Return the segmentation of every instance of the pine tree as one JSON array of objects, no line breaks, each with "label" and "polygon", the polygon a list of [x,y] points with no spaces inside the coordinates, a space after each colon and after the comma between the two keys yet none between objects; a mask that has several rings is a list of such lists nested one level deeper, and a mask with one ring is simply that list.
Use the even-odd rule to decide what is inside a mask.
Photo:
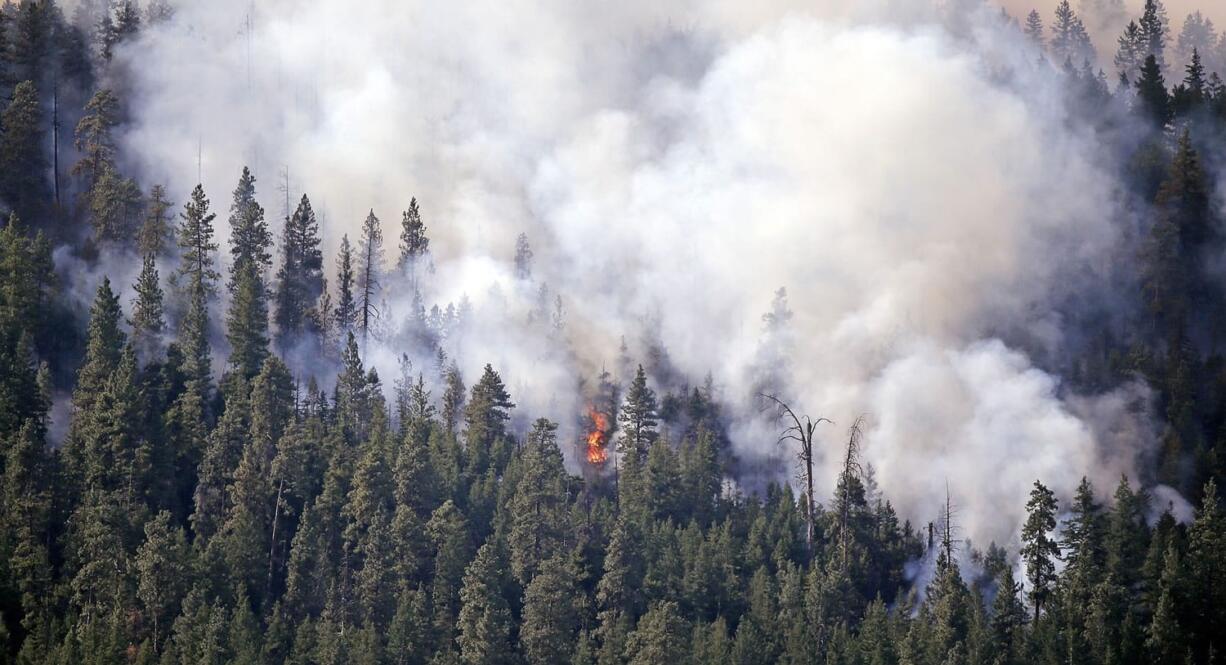
[{"label": "pine tree", "polygon": [[217,216],[209,211],[209,201],[205,195],[202,186],[198,184],[192,191],[189,202],[185,204],[178,231],[178,245],[182,252],[178,275],[184,278],[192,291],[199,290],[208,298],[214,294],[220,275],[215,268],[215,254],[219,247],[214,239],[213,219]]},{"label": "pine tree", "polygon": [[425,593],[419,589],[405,589],[400,594],[395,615],[388,633],[387,651],[392,665],[425,665],[428,648],[429,628],[428,611]]},{"label": "pine tree", "polygon": [[319,334],[319,324],[312,320],[315,315],[313,308],[324,288],[322,270],[323,264],[322,253],[320,249],[319,225],[305,193],[285,227],[282,244],[283,261],[278,273],[278,286],[276,295],[275,320],[277,328],[277,344],[284,354],[297,345],[304,335]]},{"label": "pine tree", "polygon": [[1209,653],[1226,653],[1226,619],[1221,610],[1226,604],[1226,518],[1221,505],[1215,481],[1211,480],[1205,484],[1201,507],[1188,530],[1187,575],[1189,588],[1198,590],[1188,599],[1194,604],[1191,625],[1194,639],[1191,643],[1198,644],[1196,656],[1207,661]]},{"label": "pine tree", "polygon": [[1161,0],[1145,0],[1143,14],[1139,21],[1139,25],[1145,56],[1154,58],[1159,73],[1166,70],[1165,52],[1169,31],[1166,15],[1166,11],[1162,4]]},{"label": "pine tree", "polygon": [[121,313],[118,296],[111,289],[109,278],[104,278],[98,289],[90,313],[85,358],[78,372],[73,397],[74,410],[82,414],[91,411],[118,366],[127,337],[120,327]]},{"label": "pine tree", "polygon": [[1020,662],[1019,651],[1023,628],[1027,619],[1026,610],[1021,600],[1022,585],[1014,581],[1012,566],[1004,566],[992,605],[991,629],[996,658],[995,662],[1001,665],[1007,665]]},{"label": "pine tree", "polygon": [[165,328],[163,296],[154,254],[146,253],[142,262],[142,271],[133,287],[136,295],[133,301],[132,316],[129,322],[132,330],[132,341],[141,359],[148,361],[157,355],[161,346],[161,338]]},{"label": "pine tree", "polygon": [[208,286],[194,279],[189,286],[188,307],[180,326],[178,337],[178,344],[184,355],[182,369],[187,380],[188,388],[187,392],[193,393],[199,398],[202,408],[209,395],[211,383],[211,349],[209,343],[209,334],[210,328],[208,298]]},{"label": "pine tree", "polygon": [[515,494],[510,503],[511,527],[508,536],[511,570],[522,586],[527,588],[542,562],[553,557],[561,552],[566,533],[566,474],[556,440],[556,424],[542,418],[537,420],[529,436],[523,457],[523,476],[516,487]]},{"label": "pine tree", "polygon": [[1063,547],[1067,552],[1066,578],[1080,578],[1081,584],[1092,585],[1097,583],[1104,557],[1103,544],[1103,524],[1099,506],[1094,498],[1094,490],[1088,479],[1083,477],[1077,489],[1073,503],[1070,507],[1071,514],[1065,526]]},{"label": "pine tree", "polygon": [[1024,32],[1027,37],[1035,44],[1041,48],[1044,44],[1043,23],[1040,15],[1037,10],[1031,10],[1027,17]]},{"label": "pine tree", "polygon": [[27,644],[44,648],[50,646],[54,606],[51,602],[53,571],[46,534],[51,533],[53,467],[47,453],[41,426],[37,420],[29,418],[9,443],[3,459],[3,475],[0,481],[0,520],[4,534],[0,538],[0,550],[3,554],[11,584],[20,595],[21,625],[28,632]]},{"label": "pine tree", "polygon": [[1025,561],[1027,575],[1031,583],[1030,597],[1034,608],[1034,618],[1037,623],[1044,604],[1052,593],[1052,586],[1056,579],[1054,560],[1061,558],[1059,544],[1051,538],[1051,532],[1055,529],[1057,504],[1053,493],[1036,480],[1026,507],[1028,515],[1022,531],[1023,548],[1021,553]]},{"label": "pine tree", "polygon": [[663,665],[682,662],[686,654],[685,650],[689,629],[674,602],[666,601],[655,604],[642,618],[633,633],[628,638],[625,650],[625,655],[628,665]]},{"label": "pine tree", "polygon": [[426,227],[421,218],[417,201],[414,196],[410,202],[409,208],[402,213],[402,230],[400,236],[400,255],[398,263],[399,269],[409,275],[413,288],[417,288],[417,272],[420,262],[424,260],[429,250],[429,239],[426,233]]},{"label": "pine tree", "polygon": [[633,455],[645,461],[648,450],[658,435],[656,428],[658,413],[655,393],[647,385],[646,376],[642,365],[640,364],[627,392],[621,411],[618,416],[618,421],[621,438],[618,443],[619,453]]},{"label": "pine tree", "polygon": [[141,206],[141,195],[139,186],[134,179],[123,177],[112,164],[104,164],[100,173],[92,188],[87,193],[87,205],[94,228],[96,240],[128,244],[135,237],[137,230],[137,220]]},{"label": "pine tree", "polygon": [[473,386],[468,403],[464,409],[465,423],[465,441],[470,460],[469,471],[475,475],[483,475],[489,467],[492,457],[497,452],[492,449],[505,437],[505,424],[510,418],[509,412],[515,405],[511,401],[500,376],[488,363],[484,369],[481,379]]},{"label": "pine tree", "polygon": [[135,564],[138,577],[137,595],[144,608],[144,612],[150,623],[152,643],[155,651],[159,649],[178,611],[178,607],[184,593],[190,563],[188,546],[181,529],[172,526],[170,513],[163,511],[145,524],[144,541],[136,553]]},{"label": "pine tree", "polygon": [[227,314],[227,339],[231,345],[230,366],[247,379],[254,377],[260,370],[269,353],[268,346],[268,315],[263,282],[258,275],[256,261],[247,260],[242,262],[233,278],[232,289],[235,295]]},{"label": "pine tree", "polygon": [[[1188,319],[1193,309],[1204,304],[1210,287],[1203,282],[1198,270],[1205,245],[1212,236],[1207,189],[1198,154],[1192,146],[1189,133],[1185,130],[1181,135],[1166,179],[1162,183],[1155,201],[1157,217],[1142,255],[1142,296],[1150,315],[1154,332],[1169,344],[1178,348],[1184,335]],[[1183,424],[1176,418],[1171,422],[1178,428]],[[1172,360],[1171,367],[1178,371],[1179,365]],[[1180,379],[1176,373],[1171,378]]]},{"label": "pine tree", "polygon": [[460,649],[461,662],[467,665],[491,665],[508,662],[512,653],[512,616],[506,600],[501,593],[505,583],[502,578],[505,562],[496,543],[488,542],[479,549],[475,558],[465,571],[461,597],[457,642]]},{"label": "pine tree", "polygon": [[1117,51],[1114,57],[1113,62],[1121,78],[1125,81],[1135,81],[1139,79],[1140,68],[1145,59],[1146,51],[1145,39],[1140,27],[1135,21],[1130,21],[1117,41]]},{"label": "pine tree", "polygon": [[[92,191],[106,169],[114,167],[116,148],[112,134],[120,119],[120,108],[119,101],[114,92],[108,89],[103,89],[96,92],[85,107],[85,114],[78,123],[75,132],[75,147],[82,155],[81,160],[73,167],[73,174],[84,178],[87,191]],[[93,197],[87,194],[87,200]]]},{"label": "pine tree", "polygon": [[1152,54],[1145,58],[1140,70],[1140,75],[1136,85],[1139,103],[1137,108],[1142,117],[1150,122],[1157,128],[1163,127],[1170,119],[1170,103],[1168,94],[1160,65]]},{"label": "pine tree", "polygon": [[517,279],[526,281],[531,278],[533,253],[526,234],[521,232],[516,239],[516,251],[514,261],[515,271],[515,275]]},{"label": "pine tree", "polygon": [[456,426],[464,409],[465,401],[465,387],[458,366],[453,362],[447,369],[444,376],[445,390],[442,398],[441,417],[447,432],[454,435]]},{"label": "pine tree", "polygon": [[1193,49],[1190,59],[1185,69],[1186,74],[1181,85],[1176,87],[1171,100],[1172,110],[1175,115],[1185,115],[1194,111],[1205,104],[1208,92],[1208,82],[1206,76],[1206,71],[1198,51]]},{"label": "pine tree", "polygon": [[1200,11],[1195,11],[1187,16],[1176,42],[1176,50],[1177,64],[1185,64],[1189,63],[1194,53],[1207,54],[1217,45],[1218,37],[1212,20],[1205,18]]},{"label": "pine tree", "polygon": [[[227,516],[228,500],[228,489],[234,480],[234,473],[240,462],[250,433],[251,420],[248,384],[240,375],[236,380],[234,389],[227,396],[226,407],[215,427],[208,434],[205,448],[199,463],[198,477],[193,495],[194,510],[190,519],[195,544],[198,549],[204,549],[221,528]],[[185,394],[196,392],[189,389]]]},{"label": "pine tree", "polygon": [[352,261],[352,249],[346,233],[342,239],[337,261],[337,282],[338,294],[336,306],[332,313],[337,329],[338,334],[343,337],[351,333],[357,321],[357,306],[354,293],[355,279],[354,269]]},{"label": "pine tree", "polygon": [[37,83],[43,81],[45,77],[46,62],[49,58],[52,33],[52,4],[40,2],[21,2],[17,8],[16,23],[13,38],[13,60],[16,66],[16,80],[29,80]]},{"label": "pine tree", "polygon": [[43,152],[43,135],[38,93],[31,81],[23,81],[13,88],[11,101],[0,116],[0,198],[12,206],[14,211],[29,218],[35,214],[36,206],[47,199],[46,162]]},{"label": "pine tree", "polygon": [[1149,656],[1149,662],[1158,665],[1178,665],[1185,662],[1184,637],[1179,621],[1178,610],[1176,606],[1178,591],[1176,587],[1181,577],[1181,563],[1176,544],[1172,542],[1166,549],[1153,618],[1146,632],[1145,646]]},{"label": "pine tree", "polygon": [[525,588],[523,618],[519,633],[525,657],[532,665],[569,662],[573,651],[580,618],[576,602],[579,591],[575,584],[576,572],[562,554],[542,561],[539,572]]},{"label": "pine tree", "polygon": [[151,189],[148,197],[145,218],[137,235],[137,248],[141,255],[152,255],[159,257],[165,254],[169,242],[173,242],[174,230],[171,225],[170,211],[173,206],[166,196],[165,188],[161,185],[154,185]]},{"label": "pine tree", "polygon": [[229,223],[231,230],[231,262],[229,289],[232,293],[236,291],[241,274],[248,264],[254,264],[254,274],[262,285],[264,271],[271,266],[270,248],[272,244],[272,237],[264,218],[264,210],[255,199],[255,179],[248,168],[244,166],[238,183],[234,191],[230,212]]},{"label": "pine tree", "polygon": [[1050,45],[1053,57],[1058,62],[1069,60],[1074,62],[1093,61],[1095,57],[1094,50],[1082,20],[1078,17],[1071,7],[1069,0],[1061,0],[1055,11],[1055,19],[1052,26],[1052,35]]},{"label": "pine tree", "polygon": [[357,286],[358,292],[357,313],[363,344],[368,338],[372,325],[379,314],[377,307],[381,284],[383,258],[382,235],[378,219],[371,210],[362,225],[362,234],[359,240]]},{"label": "pine tree", "polygon": [[444,639],[451,640],[460,603],[460,587],[464,580],[465,568],[472,555],[473,547],[469,533],[468,521],[453,501],[447,500],[434,511],[426,525],[426,531],[433,546],[433,583],[431,599],[435,617],[435,630]]}]

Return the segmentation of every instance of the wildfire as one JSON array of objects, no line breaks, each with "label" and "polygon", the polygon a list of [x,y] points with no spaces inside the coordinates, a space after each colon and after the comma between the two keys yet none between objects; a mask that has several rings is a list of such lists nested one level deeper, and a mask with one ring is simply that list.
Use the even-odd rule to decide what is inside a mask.
[{"label": "wildfire", "polygon": [[594,465],[602,465],[607,459],[607,453],[606,449],[608,425],[608,417],[593,408],[588,407],[588,416],[591,421],[591,429],[586,437],[587,451],[587,461]]}]

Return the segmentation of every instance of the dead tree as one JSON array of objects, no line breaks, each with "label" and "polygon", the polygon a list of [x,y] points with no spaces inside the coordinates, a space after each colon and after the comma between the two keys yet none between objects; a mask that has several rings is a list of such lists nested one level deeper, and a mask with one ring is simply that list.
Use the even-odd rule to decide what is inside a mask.
[{"label": "dead tree", "polygon": [[940,517],[941,537],[941,545],[942,551],[945,556],[946,565],[952,565],[954,552],[958,542],[954,536],[956,528],[954,525],[955,510],[951,498],[947,482],[946,493],[946,500]]},{"label": "dead tree", "polygon": [[794,441],[799,447],[797,455],[806,485],[805,503],[806,541],[810,555],[813,549],[815,534],[815,505],[813,497],[814,487],[813,460],[813,437],[816,426],[823,422],[833,424],[832,420],[822,417],[812,421],[808,415],[798,416],[791,407],[774,395],[762,393],[761,397],[772,402],[777,408],[779,417],[786,425],[776,443],[782,444],[786,441]]},{"label": "dead tree", "polygon": [[864,420],[864,416],[859,416],[848,429],[848,441],[845,452],[843,466],[840,476],[840,483],[842,491],[838,499],[839,521],[840,533],[839,544],[842,567],[845,572],[848,568],[850,544],[849,525],[850,519],[852,482],[860,480],[863,472],[859,462],[859,448]]}]

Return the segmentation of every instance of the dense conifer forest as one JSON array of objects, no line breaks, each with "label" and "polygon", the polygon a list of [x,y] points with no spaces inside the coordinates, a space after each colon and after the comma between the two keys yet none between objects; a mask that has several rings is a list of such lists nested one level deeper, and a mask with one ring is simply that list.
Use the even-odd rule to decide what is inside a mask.
[{"label": "dense conifer forest", "polygon": [[[893,501],[868,459],[875,413],[828,423],[821,403],[780,377],[806,361],[803,340],[765,349],[757,383],[733,387],[679,370],[658,338],[638,343],[615,330],[606,359],[561,384],[563,408],[534,412],[516,403],[527,378],[505,374],[498,344],[459,343],[483,313],[467,298],[427,303],[427,285],[446,278],[434,258],[449,251],[429,201],[402,192],[404,211],[390,223],[371,210],[348,231],[267,164],[234,167],[230,186],[205,189],[194,172],[152,182],[132,158],[133,70],[145,65],[121,54],[182,16],[166,2],[9,0],[0,17],[0,384],[0,662],[31,664],[660,664],[1173,664],[1226,662],[1226,284],[1223,280],[1226,113],[1226,38],[1201,14],[1168,18],[1160,0],[1147,0],[1113,44],[1093,43],[1079,11],[1126,10],[1109,0],[1016,17],[972,3],[948,3],[948,28],[976,18],[1017,43],[1027,67],[1072,102],[1061,122],[1094,139],[1127,217],[1106,221],[1130,229],[1128,301],[1068,308],[1062,326],[1079,331],[1076,351],[1036,361],[1074,390],[1090,393],[1136,382],[1148,390],[1154,444],[1123,477],[1095,487],[1095,468],[1073,469],[1081,484],[1067,496],[1032,477],[1028,496],[1006,508],[962,502],[955,482],[924,515]],[[579,332],[564,298],[537,278],[547,256],[525,232],[502,258],[512,287],[531,294],[522,325],[561,358]],[[762,338],[782,339],[808,286],[797,280],[760,305]],[[747,455],[737,414],[745,402],[758,411],[764,459]],[[974,542],[963,523],[971,514],[1013,535],[1007,542]],[[388,315],[392,296],[411,303],[399,320]],[[258,197],[285,203],[283,214],[263,209]]]}]

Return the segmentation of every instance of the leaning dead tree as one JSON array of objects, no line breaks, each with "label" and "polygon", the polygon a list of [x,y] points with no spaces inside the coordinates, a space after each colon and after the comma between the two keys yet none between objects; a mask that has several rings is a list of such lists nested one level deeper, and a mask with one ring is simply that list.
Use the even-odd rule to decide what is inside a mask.
[{"label": "leaning dead tree", "polygon": [[791,407],[774,395],[762,393],[759,395],[773,404],[777,409],[777,417],[783,421],[785,425],[777,443],[782,444],[788,441],[794,442],[798,447],[797,455],[806,485],[805,502],[806,542],[811,554],[815,537],[815,518],[813,458],[813,436],[817,425],[823,422],[833,424],[832,420],[822,417],[812,420],[808,415],[798,416]]}]

